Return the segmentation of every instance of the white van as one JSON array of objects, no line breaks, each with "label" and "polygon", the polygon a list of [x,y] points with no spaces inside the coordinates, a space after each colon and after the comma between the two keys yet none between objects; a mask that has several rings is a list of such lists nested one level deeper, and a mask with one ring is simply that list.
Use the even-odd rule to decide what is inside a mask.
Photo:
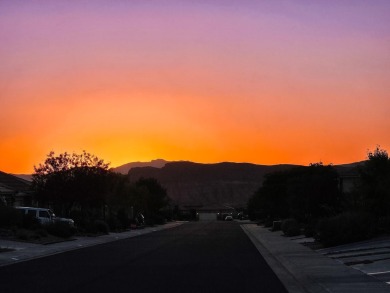
[{"label": "white van", "polygon": [[74,222],[72,219],[62,218],[56,217],[54,213],[51,209],[44,208],[26,207],[17,207],[15,208],[23,213],[21,214],[30,215],[34,217],[39,220],[40,223],[44,225],[48,224],[53,223],[56,221],[65,222],[72,226],[74,226]]}]

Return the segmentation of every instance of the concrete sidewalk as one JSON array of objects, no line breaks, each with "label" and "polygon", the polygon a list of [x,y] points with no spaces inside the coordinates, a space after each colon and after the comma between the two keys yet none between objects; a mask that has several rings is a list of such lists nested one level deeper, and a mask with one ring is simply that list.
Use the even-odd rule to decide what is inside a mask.
[{"label": "concrete sidewalk", "polygon": [[368,293],[390,292],[390,285],[389,285],[350,267],[310,249],[302,245],[289,240],[289,238],[283,236],[281,232],[271,232],[266,228],[252,224],[242,225],[243,229],[283,283],[288,291],[296,293],[301,292],[318,292],[357,293],[361,292]]},{"label": "concrete sidewalk", "polygon": [[47,256],[68,251],[105,243],[114,241],[138,236],[153,232],[176,227],[182,224],[184,222],[175,222],[171,223],[168,223],[164,225],[135,230],[119,233],[113,233],[96,237],[76,237],[72,240],[56,243],[46,245],[4,240],[0,239],[0,247],[12,249],[12,251],[0,253],[0,266],[10,265],[11,264],[36,258]]}]

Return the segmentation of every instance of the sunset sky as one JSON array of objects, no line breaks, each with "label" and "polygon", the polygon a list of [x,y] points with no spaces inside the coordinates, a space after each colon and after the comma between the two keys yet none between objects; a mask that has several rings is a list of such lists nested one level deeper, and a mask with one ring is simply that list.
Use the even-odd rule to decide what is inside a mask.
[{"label": "sunset sky", "polygon": [[338,164],[364,160],[368,150],[377,146],[390,151],[390,0],[272,0],[224,0],[76,1],[0,0],[0,171],[14,173],[33,173],[33,166],[43,162],[49,152],[79,152],[85,150],[102,158],[114,167],[133,161],[147,161],[158,158],[208,163],[226,161],[264,164],[324,162]]}]

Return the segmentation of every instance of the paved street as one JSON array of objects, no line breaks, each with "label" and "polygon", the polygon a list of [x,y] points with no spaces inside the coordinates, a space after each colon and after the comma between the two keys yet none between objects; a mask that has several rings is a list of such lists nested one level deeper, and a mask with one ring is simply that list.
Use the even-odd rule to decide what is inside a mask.
[{"label": "paved street", "polygon": [[185,224],[175,228],[77,250],[2,267],[0,269],[1,292],[152,292],[286,292],[283,286],[239,225],[235,222],[198,222]]}]

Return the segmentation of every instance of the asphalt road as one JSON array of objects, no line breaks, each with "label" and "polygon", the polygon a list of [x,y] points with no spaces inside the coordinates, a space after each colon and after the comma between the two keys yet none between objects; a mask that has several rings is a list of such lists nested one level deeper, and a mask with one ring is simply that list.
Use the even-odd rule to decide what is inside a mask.
[{"label": "asphalt road", "polygon": [[0,268],[0,292],[49,292],[53,293],[70,292],[223,292],[274,292],[287,292],[281,283],[240,227],[237,222],[198,222],[187,223],[178,227],[141,236],[63,253],[7,266]]}]

